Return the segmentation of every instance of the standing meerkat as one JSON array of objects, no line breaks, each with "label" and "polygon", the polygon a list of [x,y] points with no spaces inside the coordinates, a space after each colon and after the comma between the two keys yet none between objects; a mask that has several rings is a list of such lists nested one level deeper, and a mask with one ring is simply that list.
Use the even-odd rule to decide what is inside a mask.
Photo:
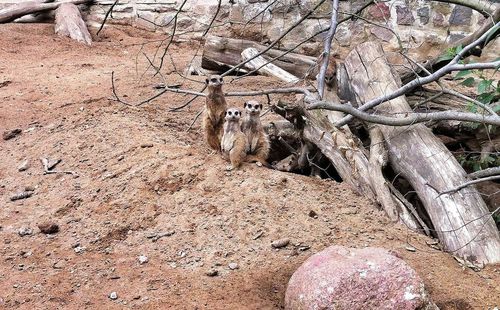
[{"label": "standing meerkat", "polygon": [[206,81],[208,88],[208,94],[206,98],[206,105],[202,125],[207,143],[213,149],[219,151],[221,150],[221,141],[223,133],[224,117],[227,105],[222,89],[223,79],[220,75],[211,75]]},{"label": "standing meerkat", "polygon": [[251,162],[257,162],[257,165],[263,165],[268,166],[266,161],[269,154],[269,150],[270,146],[268,137],[261,124],[260,115],[263,106],[256,101],[252,100],[244,103],[245,112],[246,112],[242,122],[241,128],[247,139],[246,151],[247,155],[246,161]]},{"label": "standing meerkat", "polygon": [[240,121],[241,113],[239,109],[235,108],[229,108],[225,113],[224,131],[221,142],[221,149],[223,157],[230,160],[231,164],[226,170],[231,170],[239,167],[246,157],[246,138],[241,130],[240,125]]}]

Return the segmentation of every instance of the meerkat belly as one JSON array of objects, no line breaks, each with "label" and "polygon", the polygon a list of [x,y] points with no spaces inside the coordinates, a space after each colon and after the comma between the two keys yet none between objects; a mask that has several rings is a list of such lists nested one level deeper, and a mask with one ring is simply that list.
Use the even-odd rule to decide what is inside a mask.
[{"label": "meerkat belly", "polygon": [[235,138],[235,134],[232,132],[228,133],[225,133],[222,138],[221,144],[221,148],[223,152],[229,152],[233,147],[234,142]]}]

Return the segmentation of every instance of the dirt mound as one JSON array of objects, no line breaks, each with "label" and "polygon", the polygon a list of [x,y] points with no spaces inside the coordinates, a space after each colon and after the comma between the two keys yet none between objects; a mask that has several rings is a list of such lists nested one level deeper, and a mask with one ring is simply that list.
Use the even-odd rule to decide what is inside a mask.
[{"label": "dirt mound", "polygon": [[[0,131],[22,127],[21,136],[0,143],[0,307],[27,309],[66,308],[70,309],[139,307],[154,309],[272,309],[282,307],[287,281],[295,269],[310,255],[332,244],[356,247],[375,246],[397,251],[423,278],[434,300],[445,309],[485,308],[496,304],[500,295],[500,269],[492,266],[478,273],[461,267],[450,256],[426,246],[427,238],[410,232],[402,226],[393,224],[367,200],[356,195],[344,184],[284,173],[247,164],[239,171],[225,172],[226,163],[203,144],[197,122],[191,131],[185,131],[204,102],[200,99],[181,112],[169,113],[168,108],[184,103],[186,96],[168,94],[138,110],[107,99],[111,96],[110,73],[115,70],[117,87],[124,100],[136,101],[154,93],[153,83],[183,84],[183,88],[200,89],[203,78],[185,80],[173,71],[173,65],[168,59],[162,75],[151,78],[151,70],[142,77],[147,62],[141,52],[153,55],[159,37],[130,28],[107,28],[91,48],[54,36],[51,25],[0,25]],[[279,86],[278,82],[266,77],[251,77],[226,85],[227,90],[254,90]],[[182,69],[195,53],[196,44],[173,45],[172,54],[176,68]],[[63,160],[55,169],[76,172],[78,177],[68,174],[43,174],[40,157]],[[36,226],[42,223],[57,223],[61,230],[51,235],[41,234]],[[35,190],[31,198],[13,201],[8,198],[27,187]],[[277,250],[271,246],[273,240],[289,238],[290,244]],[[31,163],[28,170],[20,173],[17,168],[25,159]],[[20,228],[32,228],[32,234],[21,237],[18,233]],[[241,105],[241,100],[231,97],[228,105]],[[407,251],[408,242],[418,249],[415,253]],[[207,271],[218,270],[218,275],[209,277]],[[139,255],[147,256],[147,262],[139,263]],[[110,292],[116,292],[117,300],[109,299]]]}]

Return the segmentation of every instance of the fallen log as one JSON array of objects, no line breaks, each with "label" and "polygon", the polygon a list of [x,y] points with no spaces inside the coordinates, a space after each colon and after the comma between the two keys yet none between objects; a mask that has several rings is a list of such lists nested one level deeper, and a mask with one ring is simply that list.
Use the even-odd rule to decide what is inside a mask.
[{"label": "fallen log", "polygon": [[279,79],[288,83],[296,83],[300,80],[295,76],[275,65],[271,63],[267,63],[267,61],[264,57],[260,56],[254,57],[260,52],[254,48],[247,48],[241,53],[243,60],[249,60],[246,66],[251,70],[257,70],[264,75],[273,76]]},{"label": "fallen log", "polygon": [[41,12],[53,10],[57,9],[61,4],[67,3],[71,3],[75,5],[84,4],[93,2],[93,0],[65,0],[65,1],[45,3],[46,2],[34,1],[24,2],[17,4],[12,5],[0,10],[0,23],[6,23],[11,22],[17,19],[26,15]]},{"label": "fallen log", "polygon": [[85,23],[82,18],[80,11],[76,5],[71,3],[64,3],[59,6],[56,10],[55,17],[55,33],[61,36],[66,36],[77,41],[90,45],[92,44],[92,40],[89,32]]},{"label": "fallen log", "polygon": [[[233,66],[239,64],[242,60],[241,53],[248,48],[254,48],[261,52],[267,47],[256,42],[240,39],[227,38],[210,35],[206,39],[204,46],[202,58],[202,67],[205,69],[218,71],[222,72]],[[313,57],[292,53],[287,54],[272,62],[284,70],[300,78],[308,77],[312,70],[316,65],[316,59]],[[285,52],[274,48],[261,55],[267,60],[281,55]]]},{"label": "fallen log", "polygon": [[[500,262],[500,236],[484,202],[476,189],[472,187],[438,197],[439,193],[467,182],[465,172],[457,161],[438,138],[433,135],[430,129],[421,124],[400,127],[380,126],[388,149],[390,163],[395,171],[408,180],[418,195],[431,219],[437,234],[445,249],[472,262],[485,263],[493,263]],[[356,47],[345,60],[345,65],[353,92],[360,103],[367,102],[399,88],[398,83],[393,75],[380,45],[373,42],[366,42]],[[377,107],[377,113],[396,115],[413,112],[403,95]]]}]

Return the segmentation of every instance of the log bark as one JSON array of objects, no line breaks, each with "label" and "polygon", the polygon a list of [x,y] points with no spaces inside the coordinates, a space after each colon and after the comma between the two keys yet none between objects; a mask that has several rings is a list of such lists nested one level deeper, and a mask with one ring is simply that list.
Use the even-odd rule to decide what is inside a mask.
[{"label": "log bark", "polygon": [[[267,47],[261,44],[248,40],[227,38],[209,35],[206,39],[203,51],[202,62],[202,67],[209,70],[224,71],[229,67],[239,64],[242,60],[241,53],[248,48],[254,48],[261,52]],[[272,62],[277,66],[290,73],[300,78],[309,76],[312,68],[316,67],[316,59],[312,57],[293,53],[289,53]],[[267,60],[278,56],[285,52],[275,49],[271,49],[262,56]]]},{"label": "log bark", "polygon": [[36,1],[25,2],[9,6],[1,10],[0,11],[0,23],[6,23],[11,22],[23,16],[34,13],[48,11],[56,9],[63,3],[72,3],[76,5],[80,4],[84,4],[93,2],[93,0],[66,0],[66,1],[47,3]]},{"label": "log bark", "polygon": [[247,48],[241,53],[243,60],[247,60],[252,59],[246,65],[250,70],[254,70],[258,69],[258,72],[264,75],[273,76],[279,79],[288,83],[296,83],[300,80],[295,76],[275,65],[271,63],[267,63],[267,61],[264,57],[260,56],[253,58],[255,56],[260,52],[254,48]]},{"label": "log bark", "polygon": [[59,6],[56,10],[55,17],[55,33],[61,36],[66,36],[77,41],[90,45],[92,44],[92,40],[89,32],[80,12],[78,8],[75,4],[69,3],[64,3]]},{"label": "log bark", "polygon": [[[410,182],[426,209],[445,249],[472,262],[487,263],[500,262],[500,236],[484,202],[477,190],[473,187],[438,197],[439,192],[455,187],[466,182],[466,173],[440,140],[432,134],[431,130],[422,124],[400,127],[380,126],[388,148],[390,162],[393,168]],[[373,42],[366,42],[356,47],[345,60],[345,64],[353,92],[360,103],[368,101],[398,89],[398,83],[391,71],[380,45]],[[377,106],[377,113],[396,115],[413,112],[403,96]]]}]

